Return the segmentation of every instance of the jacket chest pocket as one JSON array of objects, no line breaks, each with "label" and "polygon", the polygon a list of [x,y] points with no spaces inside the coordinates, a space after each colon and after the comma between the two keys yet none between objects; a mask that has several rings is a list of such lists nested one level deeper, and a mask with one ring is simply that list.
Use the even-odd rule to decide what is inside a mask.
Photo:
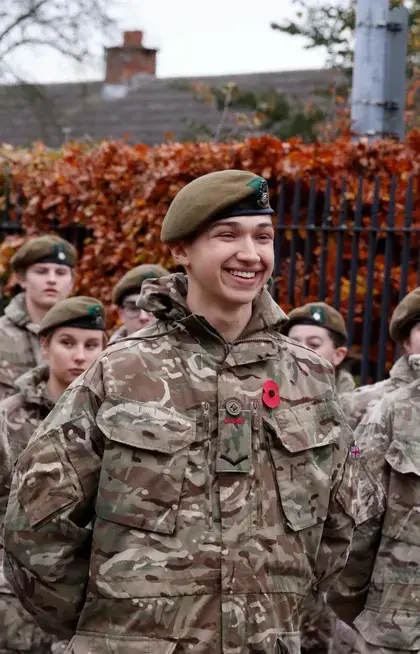
[{"label": "jacket chest pocket", "polygon": [[285,409],[274,413],[264,421],[281,505],[289,528],[294,531],[299,531],[324,522],[328,512],[333,460],[332,449],[337,437],[336,429],[329,419],[322,419],[322,411],[318,408],[304,405],[296,409]]},{"label": "jacket chest pocket", "polygon": [[416,546],[420,541],[420,443],[404,439],[393,439],[385,457],[387,462],[391,468],[387,496],[387,507],[382,531],[384,535]]},{"label": "jacket chest pocket", "polygon": [[189,450],[195,436],[194,423],[185,415],[154,403],[140,404],[125,400],[120,406],[105,407],[98,416],[98,424],[107,437],[100,477],[96,508],[97,515],[104,519],[131,527],[171,535],[175,530],[183,483],[188,462]]}]

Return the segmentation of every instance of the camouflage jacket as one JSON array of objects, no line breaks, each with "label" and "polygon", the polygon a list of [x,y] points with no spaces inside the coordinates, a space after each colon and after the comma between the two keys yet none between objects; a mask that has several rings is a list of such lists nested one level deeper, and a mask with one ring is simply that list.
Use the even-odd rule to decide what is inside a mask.
[{"label": "camouflage jacket", "polygon": [[16,392],[14,384],[16,379],[42,362],[42,355],[38,336],[39,326],[32,322],[27,312],[24,293],[19,293],[6,307],[4,315],[0,317],[0,401]]},{"label": "camouflage jacket", "polygon": [[354,431],[366,414],[370,412],[382,399],[384,395],[394,392],[398,388],[408,385],[420,377],[420,372],[410,364],[409,360],[405,355],[399,358],[391,369],[389,378],[381,381],[374,384],[362,386],[351,392],[340,395],[340,401],[349,423]]},{"label": "camouflage jacket", "polygon": [[[344,567],[354,525],[357,462],[348,454],[352,435],[334,395],[332,368],[316,354],[278,333],[285,316],[265,290],[255,303],[253,317],[239,339],[229,344],[201,317],[190,314],[185,303],[186,281],[182,274],[143,283],[141,300],[147,310],[159,319],[134,337],[112,346],[67,390],[17,462],[5,525],[5,571],[24,605],[44,628],[64,637],[77,629],[69,650],[74,653],[157,654],[192,651],[196,654],[300,652],[299,615],[305,596],[311,591],[323,593]],[[93,517],[93,532],[86,527]]]},{"label": "camouflage jacket", "polygon": [[347,370],[341,367],[337,372],[335,381],[336,385],[337,394],[341,397],[342,394],[354,391],[356,389],[356,385],[353,377],[351,373]]},{"label": "camouflage jacket", "polygon": [[111,345],[118,342],[123,339],[128,337],[128,335],[127,328],[123,325],[122,325],[113,332],[109,340],[109,345]]},{"label": "camouflage jacket", "polygon": [[420,652],[420,389],[420,378],[411,384],[388,395],[365,418],[356,431],[356,439],[361,443],[360,476],[360,506],[357,516],[357,524],[348,563],[337,584],[328,596],[337,614],[349,624],[353,623],[365,644],[363,651],[377,650],[383,647],[385,651]]},{"label": "camouflage jacket", "polygon": [[[24,374],[15,383],[18,393],[0,402],[0,461],[6,461],[5,465],[1,466],[0,493],[0,521],[1,533],[4,520],[11,480],[13,463],[26,447],[31,436],[53,407],[53,403],[49,397],[46,385],[49,374],[49,366],[45,364]],[[0,543],[0,593],[12,592],[3,575],[3,547],[1,538]]]}]

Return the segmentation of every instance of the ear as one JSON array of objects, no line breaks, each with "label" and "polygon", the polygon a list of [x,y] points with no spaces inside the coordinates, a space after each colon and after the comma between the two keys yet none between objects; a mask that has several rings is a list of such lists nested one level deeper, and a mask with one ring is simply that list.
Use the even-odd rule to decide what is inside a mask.
[{"label": "ear", "polygon": [[186,242],[179,242],[174,244],[170,247],[172,255],[175,261],[178,265],[182,265],[183,267],[188,268],[190,264],[190,260],[188,252],[188,246]]},{"label": "ear", "polygon": [[334,360],[333,363],[334,366],[337,367],[344,361],[346,357],[348,352],[348,348],[344,346],[335,349],[333,357]]},{"label": "ear", "polygon": [[26,289],[25,274],[26,273],[16,273],[15,276],[17,282],[21,287],[21,288],[25,290]]},{"label": "ear", "polygon": [[412,350],[410,338],[409,336],[408,338],[401,342],[400,345],[402,348],[404,352],[404,354],[408,356],[409,355],[413,353]]},{"label": "ear", "polygon": [[50,340],[45,337],[41,337],[40,342],[43,358],[47,360],[49,359],[50,345],[49,341]]}]

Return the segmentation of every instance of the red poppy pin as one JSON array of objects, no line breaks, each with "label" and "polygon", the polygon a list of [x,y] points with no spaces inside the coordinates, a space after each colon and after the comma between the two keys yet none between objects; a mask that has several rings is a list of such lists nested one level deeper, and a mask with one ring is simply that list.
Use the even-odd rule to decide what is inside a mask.
[{"label": "red poppy pin", "polygon": [[263,386],[263,393],[262,400],[266,406],[272,409],[276,408],[280,402],[279,387],[277,383],[273,380],[267,380]]}]

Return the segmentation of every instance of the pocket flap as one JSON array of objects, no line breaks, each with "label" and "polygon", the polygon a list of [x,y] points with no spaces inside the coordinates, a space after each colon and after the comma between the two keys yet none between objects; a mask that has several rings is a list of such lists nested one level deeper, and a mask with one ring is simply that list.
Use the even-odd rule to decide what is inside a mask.
[{"label": "pocket flap", "polygon": [[190,445],[194,440],[194,423],[187,415],[182,414],[171,408],[163,406],[157,402],[151,402],[143,403],[134,401],[122,398],[112,398],[103,403],[97,417],[97,425],[110,440],[134,447],[149,450],[170,454]]},{"label": "pocket flap", "polygon": [[412,440],[406,440],[394,439],[390,445],[385,456],[385,458],[389,465],[396,471],[402,474],[413,474],[420,477],[420,443]]},{"label": "pocket flap", "polygon": [[70,643],[67,651],[71,654],[104,654],[104,652],[112,652],[112,654],[173,654],[177,646],[177,642],[162,639],[150,638],[121,637],[110,635],[105,635],[101,636],[80,634],[73,637]]},{"label": "pocket flap", "polygon": [[342,421],[346,424],[344,416],[338,406],[331,406],[328,402],[316,405],[307,403],[298,407],[273,411],[270,416],[264,419],[271,429],[275,438],[290,452],[295,453],[327,445],[336,441],[339,435]]}]

